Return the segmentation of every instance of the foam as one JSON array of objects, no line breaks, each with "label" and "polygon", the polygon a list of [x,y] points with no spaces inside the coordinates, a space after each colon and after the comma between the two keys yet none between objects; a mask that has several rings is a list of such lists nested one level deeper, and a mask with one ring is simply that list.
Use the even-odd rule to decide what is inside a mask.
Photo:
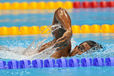
[{"label": "foam", "polygon": [[[38,51],[44,43],[45,40],[46,42],[46,39],[45,39],[39,42],[35,45],[35,40],[27,47],[29,48],[17,47],[9,47],[9,48],[2,46],[0,46],[0,58],[5,59],[11,59],[20,60],[27,59],[31,60],[36,59],[43,59],[50,58],[50,57],[56,50],[56,48],[52,48],[55,46],[53,45],[50,47],[46,49],[39,53],[38,52]],[[57,31],[56,30],[63,27],[60,26],[60,24],[54,24],[56,25],[51,25],[51,28],[48,28],[52,31],[51,32]]]},{"label": "foam", "polygon": [[[31,44],[28,48],[18,47],[9,47],[9,48],[1,46],[0,47],[3,47],[1,48],[0,49],[0,58],[5,59],[14,59],[18,60],[27,59],[33,60],[34,59],[43,59],[50,58],[50,57],[56,50],[56,48],[53,48],[54,45],[48,48],[42,52],[40,53],[36,53],[36,51],[34,51],[40,49],[41,45],[45,44],[44,43],[44,41],[48,42],[45,40],[38,42],[36,47],[36,44],[35,46],[34,40],[32,44],[31,42]],[[102,44],[104,48],[103,49],[94,51],[95,50],[89,50],[89,51],[84,53],[81,55],[75,55],[74,57],[82,58],[85,57],[93,57],[91,58],[98,57],[114,57],[114,49],[113,51],[114,47],[113,48],[114,44]],[[81,43],[79,42],[75,42],[75,40],[71,39],[72,44],[72,48],[73,48],[77,45]],[[32,53],[33,51],[34,54],[30,56],[28,55],[23,55],[26,54],[22,52]]]},{"label": "foam", "polygon": [[35,41],[32,42],[28,48],[17,47],[11,48],[4,47],[0,46],[2,47],[0,50],[0,58],[5,59],[11,59],[20,60],[27,59],[31,60],[36,59],[43,59],[50,58],[50,57],[56,50],[57,49],[52,47],[54,47],[54,45],[46,49],[39,53],[37,53],[41,46],[45,40],[44,40],[40,42],[39,42],[35,49],[32,48],[32,46],[33,46]]}]

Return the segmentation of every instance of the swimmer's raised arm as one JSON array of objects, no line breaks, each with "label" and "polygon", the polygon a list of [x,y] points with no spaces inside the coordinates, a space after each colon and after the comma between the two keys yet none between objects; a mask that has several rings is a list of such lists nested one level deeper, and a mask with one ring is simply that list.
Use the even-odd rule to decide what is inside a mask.
[{"label": "swimmer's raised arm", "polygon": [[55,12],[53,21],[52,25],[57,24],[61,24],[61,26],[67,31],[63,33],[65,34],[62,35],[62,37],[58,38],[56,42],[58,42],[56,44],[58,45],[67,40],[70,40],[72,36],[71,22],[70,16],[68,14],[66,10],[62,8],[58,8]]},{"label": "swimmer's raised arm", "polygon": [[[65,9],[61,8],[59,8],[55,11],[54,18],[52,24],[53,28],[52,26],[52,35],[54,36],[54,40],[51,41],[41,46],[40,50],[38,51],[40,52],[54,45],[54,48],[58,48],[56,49],[60,51],[56,51],[51,57],[56,58],[64,57],[69,56],[69,55],[71,48],[71,39],[72,35],[71,22],[70,16],[68,14]],[[58,28],[57,30],[57,26],[60,26],[62,28]]]}]

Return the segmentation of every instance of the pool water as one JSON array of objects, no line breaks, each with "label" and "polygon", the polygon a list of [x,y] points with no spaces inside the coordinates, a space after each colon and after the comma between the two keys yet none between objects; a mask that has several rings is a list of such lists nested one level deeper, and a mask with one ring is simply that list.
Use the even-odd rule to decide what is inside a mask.
[{"label": "pool water", "polygon": [[[35,69],[29,69],[5,70],[0,70],[0,76],[14,76],[12,75],[19,76],[44,76],[42,75],[49,76],[77,76],[84,76],[82,75],[89,76],[87,75],[98,76],[113,76],[114,74],[114,67],[78,67],[74,68],[53,68]],[[25,14],[22,12],[18,12],[18,14],[15,14],[16,11],[6,11],[2,11],[0,15],[0,26],[5,26],[9,27],[14,26],[31,26],[36,25],[40,26],[45,25],[51,25],[53,17],[53,10],[47,11],[50,13],[46,13],[44,12],[43,14],[39,13],[36,13],[32,14],[32,11],[30,9],[29,12],[24,10]],[[68,10],[69,13],[71,17],[72,23],[72,25],[78,25],[89,24],[87,25],[98,24],[100,25],[105,24],[110,24],[110,25],[114,24],[114,8],[107,8],[103,9],[99,8],[94,8],[96,9],[80,9],[74,10],[76,9],[70,10]],[[91,57],[104,57],[102,58],[109,57],[114,57],[114,34],[112,33],[108,34],[74,34],[72,38],[72,49],[77,45],[78,45],[82,42],[88,40],[92,40],[97,42],[101,44],[104,48],[101,50],[95,52],[85,53],[81,55],[77,55],[72,58],[74,58]],[[26,48],[31,44],[33,40],[36,40],[36,43],[44,39],[48,39],[47,40],[46,42],[50,41],[54,38],[50,35],[38,35],[34,36],[9,36],[3,37],[5,36],[0,37],[0,45],[1,45],[14,48],[15,47],[22,47]],[[0,60],[4,60],[6,59],[2,59]],[[42,10],[39,11],[42,12]],[[3,13],[5,12],[5,14]],[[3,0],[2,1],[3,3]]]},{"label": "pool water", "polygon": [[9,70],[0,70],[0,74],[2,74],[0,76],[97,76],[95,75],[100,76],[108,76],[106,75],[113,76],[114,74],[114,70],[113,72],[114,68],[114,67],[80,67],[76,68],[52,68],[38,69],[19,69],[15,70],[17,69]]},{"label": "pool water", "polygon": [[[21,11],[17,10],[8,10],[10,11],[3,10],[5,11],[0,11],[1,12],[0,15],[0,26],[5,26],[9,27],[14,26],[34,26],[32,25],[36,26],[49,25],[53,24],[52,23],[54,13],[54,10],[44,10],[46,11],[42,10],[23,10],[25,11],[19,10]],[[91,25],[96,24],[100,25],[105,24],[110,24],[110,25],[114,24],[114,8],[97,8],[93,9],[89,8],[91,9],[72,9],[68,10],[68,12],[71,18],[72,25],[81,25],[86,24]]]},{"label": "pool water", "polygon": [[[113,34],[114,36],[113,32],[111,35],[111,33],[109,34],[73,34],[73,36],[71,40],[72,44],[72,49],[77,45],[78,45],[83,42],[87,40],[91,40],[95,41],[103,46],[103,49],[97,51],[91,52],[93,51],[88,51],[88,53],[85,53],[81,55],[77,55],[73,57],[77,57],[79,58],[84,57],[114,57],[114,46],[113,48],[114,44],[114,40],[113,36],[114,38]],[[49,35],[40,35],[36,36],[38,35],[30,36],[22,36],[14,37],[16,36],[12,37],[0,37],[0,45],[7,46],[5,47],[11,48],[20,47],[27,48],[35,39],[35,44],[36,44],[41,41],[45,39],[47,40],[43,43],[46,43],[52,40],[53,40],[53,36],[51,34]],[[35,48],[35,46],[32,47]]]},{"label": "pool water", "polygon": [[[20,69],[0,70],[0,76],[15,76],[13,75],[18,76],[38,76],[38,75],[42,76],[46,75],[44,76],[60,76],[58,75],[63,76],[76,76],[74,75],[80,76],[84,76],[82,75],[89,76],[87,75],[92,76],[90,75],[95,76],[97,75],[98,76],[104,75],[102,76],[108,76],[106,75],[113,76],[114,74],[114,68],[113,66],[111,67],[84,67],[64,68],[36,68],[24,69]],[[105,49],[101,50],[95,52],[85,53],[81,55],[77,55],[72,57],[75,58],[79,58],[88,57],[92,58],[97,57],[104,57],[102,58],[109,57],[114,57],[114,34],[74,34],[72,38],[72,48],[73,48],[77,45],[86,40],[92,40],[97,42],[101,44],[104,48]],[[38,36],[22,36],[14,37],[16,36],[12,37],[14,36],[8,37],[0,37],[0,45],[2,45],[7,46],[11,48],[18,47],[25,47],[25,48],[29,46],[32,42],[33,40],[37,40],[35,41],[36,43],[44,39],[48,39],[47,40],[46,42],[51,41],[53,39],[52,35],[40,35]],[[0,59],[3,60],[7,60],[5,59]],[[69,58],[68,56],[67,58]],[[9,61],[8,59],[7,61]]]}]

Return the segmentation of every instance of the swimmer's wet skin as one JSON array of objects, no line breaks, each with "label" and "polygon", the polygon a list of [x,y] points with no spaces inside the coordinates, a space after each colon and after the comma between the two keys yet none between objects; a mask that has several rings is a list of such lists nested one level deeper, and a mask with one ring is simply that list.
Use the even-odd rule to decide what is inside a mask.
[{"label": "swimmer's wet skin", "polygon": [[[71,53],[71,42],[72,32],[71,25],[71,21],[70,17],[65,9],[61,8],[59,8],[55,11],[54,18],[52,24],[52,30],[54,30],[52,33],[53,37],[54,35],[54,40],[51,41],[47,43],[42,46],[41,47],[39,51],[40,52],[46,49],[47,48],[52,46],[53,44],[55,49],[56,47],[57,49],[57,50],[54,54],[53,53],[51,57],[56,58],[66,57],[69,56],[73,56],[77,54],[79,54],[79,55],[87,51],[88,50],[89,50],[94,47],[98,45],[96,42],[92,41],[86,41],[82,43],[78,46],[75,47]],[[61,28],[56,27],[56,25],[59,25]],[[96,48],[98,48],[97,46]]]},{"label": "swimmer's wet skin", "polygon": [[[70,17],[65,9],[61,8],[59,8],[55,11],[54,18],[52,24],[52,25],[56,25],[57,24],[61,26],[61,28],[57,29],[57,30],[52,32],[53,37],[54,35],[54,40],[52,40],[52,41],[47,43],[42,46],[39,52],[40,52],[49,47],[53,45],[56,45],[53,47],[58,49],[57,50],[51,57],[56,58],[65,57],[69,56],[69,55],[71,48],[71,40],[72,34],[71,25],[71,21]],[[55,27],[53,28],[51,29],[53,30],[57,28]]]},{"label": "swimmer's wet skin", "polygon": [[87,51],[92,50],[98,51],[96,50],[103,48],[102,45],[99,44],[93,41],[89,40],[87,41],[82,42],[79,46],[77,45],[70,54],[70,56],[73,56],[77,54],[80,55],[85,52],[89,52]]}]

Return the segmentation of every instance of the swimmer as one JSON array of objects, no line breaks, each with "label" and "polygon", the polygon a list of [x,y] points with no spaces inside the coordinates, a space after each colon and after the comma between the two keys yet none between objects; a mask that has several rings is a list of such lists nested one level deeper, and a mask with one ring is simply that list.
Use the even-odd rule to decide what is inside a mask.
[{"label": "swimmer", "polygon": [[[97,43],[93,41],[86,41],[82,43],[78,46],[75,47],[71,53],[71,42],[72,32],[71,25],[71,21],[70,17],[65,9],[61,8],[58,8],[55,12],[53,21],[52,25],[56,27],[52,27],[52,30],[54,30],[52,33],[53,37],[54,35],[54,40],[51,40],[53,41],[47,43],[40,47],[42,48],[38,51],[41,52],[45,49],[53,45],[55,45],[54,48],[57,48],[56,52],[54,54],[53,53],[51,57],[54,58],[58,58],[70,56],[73,56],[77,54],[80,55],[85,52],[86,52],[91,49],[95,47],[97,48],[95,49],[99,49],[103,47]],[[56,25],[59,25],[63,28],[55,29],[57,28]]]},{"label": "swimmer", "polygon": [[95,51],[99,49],[103,48],[102,45],[99,44],[94,41],[89,40],[87,41],[82,42],[79,46],[77,45],[70,54],[70,56],[80,55],[84,53],[84,52],[88,52],[90,50],[95,50]]},{"label": "swimmer", "polygon": [[[41,46],[40,50],[37,51],[40,52],[41,52],[45,49],[52,46],[53,44],[55,49],[56,47],[57,49],[57,50],[54,54],[53,53],[51,57],[56,58],[65,57],[69,56],[71,49],[71,42],[72,32],[71,25],[71,21],[70,17],[65,9],[61,8],[58,8],[55,12],[52,24],[52,32],[53,30],[52,35],[54,36],[54,40],[51,41]],[[56,29],[57,28],[56,25],[58,25],[62,28]]]}]

